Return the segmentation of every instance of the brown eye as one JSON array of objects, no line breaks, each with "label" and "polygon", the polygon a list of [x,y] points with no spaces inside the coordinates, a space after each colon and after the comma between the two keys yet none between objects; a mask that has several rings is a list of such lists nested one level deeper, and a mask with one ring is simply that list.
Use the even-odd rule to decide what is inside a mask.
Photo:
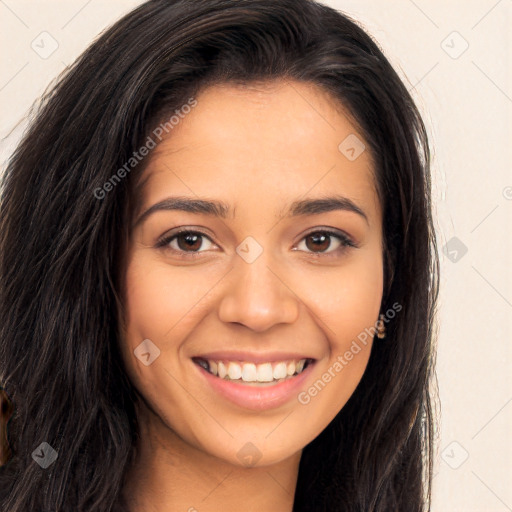
[{"label": "brown eye", "polygon": [[[210,248],[214,245],[206,234],[196,231],[185,230],[172,234],[166,236],[157,243],[157,247],[167,249],[179,253],[199,253]],[[205,246],[205,241],[206,243],[206,249]]]},{"label": "brown eye", "polygon": [[201,248],[202,242],[202,236],[198,234],[192,233],[183,233],[174,237],[177,241],[178,248],[185,251],[189,250],[193,251],[197,251]]},{"label": "brown eye", "polygon": [[309,235],[305,238],[306,242],[306,245],[309,250],[314,251],[324,252],[328,249],[331,244],[331,236],[327,234],[321,233],[316,233]]},{"label": "brown eye", "polygon": [[335,255],[349,247],[356,247],[355,243],[345,235],[341,233],[328,231],[322,230],[324,231],[318,231],[312,232],[305,236],[302,240],[305,241],[306,252],[319,255],[329,255],[327,256]]}]

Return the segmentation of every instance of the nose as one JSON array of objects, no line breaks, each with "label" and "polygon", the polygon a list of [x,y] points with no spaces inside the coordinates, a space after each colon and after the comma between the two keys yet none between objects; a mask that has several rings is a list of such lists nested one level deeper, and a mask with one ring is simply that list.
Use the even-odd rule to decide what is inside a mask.
[{"label": "nose", "polygon": [[228,274],[218,312],[219,319],[224,322],[241,324],[256,332],[263,332],[277,324],[286,323],[291,324],[298,319],[300,307],[300,299],[294,292],[292,286],[281,276],[279,272],[269,267],[267,259],[262,256],[250,264],[240,258],[235,264],[235,268]]}]

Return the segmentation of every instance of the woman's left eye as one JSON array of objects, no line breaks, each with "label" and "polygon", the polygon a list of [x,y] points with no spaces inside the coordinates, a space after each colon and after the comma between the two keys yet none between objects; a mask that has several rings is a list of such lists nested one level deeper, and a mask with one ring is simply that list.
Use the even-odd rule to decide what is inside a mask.
[{"label": "woman's left eye", "polygon": [[[305,236],[298,245],[297,249],[317,256],[324,255],[331,256],[341,252],[348,247],[357,247],[357,245],[347,236],[340,232],[335,232],[327,230],[319,230],[310,233]],[[178,253],[182,253],[191,256],[209,249],[215,245],[207,235],[198,231],[185,230],[166,236],[157,242],[157,247],[171,250]],[[301,244],[305,244],[306,250],[298,248]],[[204,248],[203,240],[207,240],[207,247]],[[333,247],[332,239],[336,240]]]},{"label": "woman's left eye", "polygon": [[[349,237],[340,232],[335,232],[327,230],[321,230],[308,233],[301,241],[305,246],[309,250],[305,251],[315,255],[324,255],[331,256],[341,252],[348,247],[356,248],[357,246]],[[332,239],[336,239],[338,241],[334,245],[334,250],[332,247]],[[315,251],[314,249],[319,249],[319,251]]]}]

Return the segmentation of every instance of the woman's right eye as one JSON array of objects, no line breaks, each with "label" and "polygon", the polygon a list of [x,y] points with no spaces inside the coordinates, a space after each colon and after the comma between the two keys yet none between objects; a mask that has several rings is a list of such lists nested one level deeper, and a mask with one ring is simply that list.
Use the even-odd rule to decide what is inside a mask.
[{"label": "woman's right eye", "polygon": [[[198,231],[186,230],[180,231],[167,235],[157,242],[157,246],[165,249],[169,249],[177,253],[192,255],[205,251],[199,251],[203,245],[203,240],[207,240],[211,245],[215,245],[213,243],[207,235]],[[207,250],[211,247],[207,247]]]}]

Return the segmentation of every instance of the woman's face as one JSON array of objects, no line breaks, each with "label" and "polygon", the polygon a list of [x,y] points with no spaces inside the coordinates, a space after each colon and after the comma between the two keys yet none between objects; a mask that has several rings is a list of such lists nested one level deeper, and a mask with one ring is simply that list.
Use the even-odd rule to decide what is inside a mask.
[{"label": "woman's face", "polygon": [[[201,93],[193,107],[181,110],[179,122],[152,152],[143,179],[142,207],[135,217],[130,245],[126,279],[126,321],[122,350],[130,378],[155,414],[158,436],[179,439],[191,448],[236,465],[268,465],[296,455],[329,424],[353,393],[365,370],[371,349],[371,336],[364,345],[356,338],[378,320],[383,286],[381,211],[374,184],[372,162],[361,135],[326,93],[313,85],[295,82],[277,82],[254,87],[214,86]],[[178,235],[179,229],[193,232]]]}]

